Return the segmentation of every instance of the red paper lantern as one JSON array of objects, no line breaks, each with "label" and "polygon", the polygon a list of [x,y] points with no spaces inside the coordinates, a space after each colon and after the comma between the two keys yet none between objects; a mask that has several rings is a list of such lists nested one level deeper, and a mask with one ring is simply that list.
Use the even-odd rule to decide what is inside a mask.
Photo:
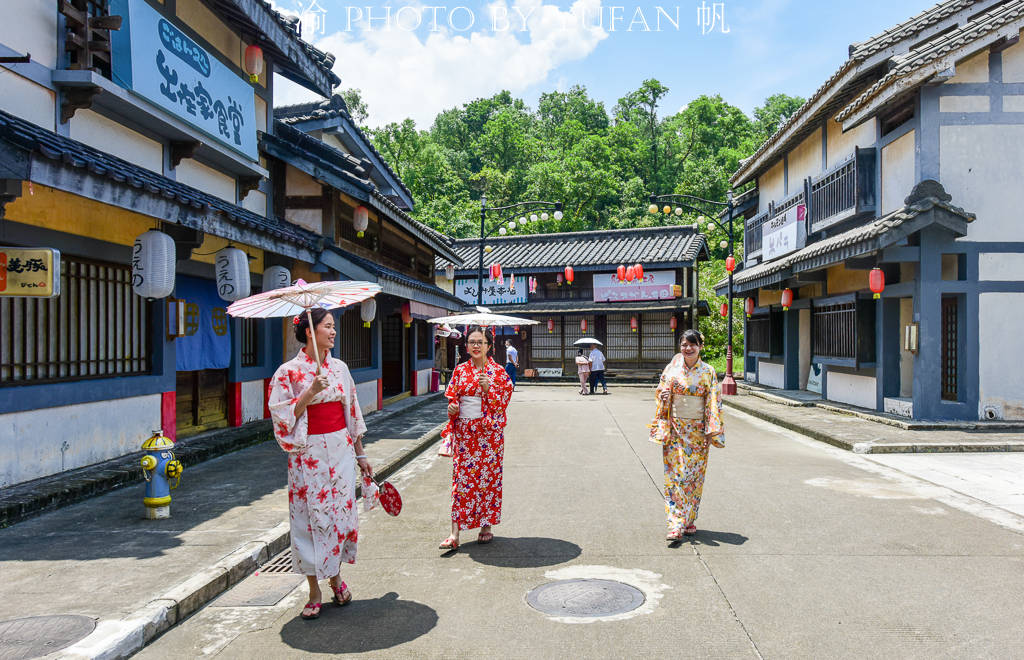
[{"label": "red paper lantern", "polygon": [[725,261],[726,270],[731,274],[735,269],[736,264],[735,259],[732,255],[728,255]]},{"label": "red paper lantern", "polygon": [[644,272],[642,264],[636,264],[634,267],[634,274],[637,280],[642,281],[644,278]]},{"label": "red paper lantern", "polygon": [[405,327],[408,328],[412,323],[411,306],[409,302],[403,302],[401,309],[401,317]]},{"label": "red paper lantern", "polygon": [[752,297],[748,297],[745,301],[745,311],[747,318],[751,318],[752,315],[755,308],[755,302]]},{"label": "red paper lantern", "polygon": [[250,82],[254,83],[258,82],[259,75],[263,69],[263,51],[258,45],[250,45],[245,49],[244,56],[244,64],[246,73],[248,73]]},{"label": "red paper lantern", "polygon": [[793,292],[789,287],[783,290],[781,298],[781,302],[783,310],[787,311],[792,304],[793,300]]},{"label": "red paper lantern", "polygon": [[720,313],[723,318],[726,318],[728,315],[729,307],[727,302],[723,302],[720,309]]},{"label": "red paper lantern", "polygon": [[678,321],[676,317],[672,316],[671,318],[670,316],[669,326],[672,331],[676,330],[678,326]]},{"label": "red paper lantern", "polygon": [[553,319],[548,319],[547,324],[547,328],[549,333],[552,333],[554,329],[554,323]]},{"label": "red paper lantern", "polygon": [[514,326],[514,331],[517,335],[519,333],[520,329],[521,328],[517,325],[518,326]]},{"label": "red paper lantern", "polygon": [[625,281],[626,275],[626,269],[624,265],[618,265],[616,272],[618,280],[621,282]]},{"label": "red paper lantern", "polygon": [[633,266],[628,266],[625,270],[625,277],[626,281],[631,282],[635,279],[635,270]]},{"label": "red paper lantern", "polygon": [[873,298],[878,300],[885,287],[885,278],[884,273],[880,268],[876,267],[871,269],[869,276],[869,282],[870,290],[874,293]]},{"label": "red paper lantern", "polygon": [[573,284],[574,276],[574,272],[572,266],[566,266],[564,271],[565,275],[565,278],[569,285]]},{"label": "red paper lantern", "polygon": [[502,268],[500,263],[495,263],[495,280],[503,280]]},{"label": "red paper lantern", "polygon": [[582,333],[586,333],[587,331],[587,320],[588,319],[584,318],[580,320],[580,329]]},{"label": "red paper lantern", "polygon": [[638,320],[636,316],[632,316],[630,320],[630,324],[632,332],[636,332],[638,327]]}]

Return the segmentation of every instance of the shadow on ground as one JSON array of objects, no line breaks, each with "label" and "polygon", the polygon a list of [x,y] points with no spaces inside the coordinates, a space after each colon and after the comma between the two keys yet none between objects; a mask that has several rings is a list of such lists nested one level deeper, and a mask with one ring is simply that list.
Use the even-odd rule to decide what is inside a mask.
[{"label": "shadow on ground", "polygon": [[325,604],[318,619],[309,621],[301,619],[296,613],[295,618],[284,625],[281,631],[281,640],[290,647],[311,653],[339,654],[356,653],[392,648],[413,640],[427,633],[437,625],[438,617],[435,610],[418,602],[400,599],[398,593],[390,592],[376,599],[354,600],[343,608]]},{"label": "shadow on ground", "polygon": [[681,541],[672,542],[671,547],[678,547],[684,544],[691,545],[717,546],[724,545],[743,545],[748,539],[748,537],[735,533],[714,531],[698,529],[695,535],[686,537]]},{"label": "shadow on ground", "polygon": [[556,565],[573,560],[581,554],[581,549],[578,545],[564,540],[539,537],[503,537],[497,534],[492,542],[481,545],[472,540],[460,546],[458,552],[466,554],[476,562],[492,566],[508,568],[533,568]]}]

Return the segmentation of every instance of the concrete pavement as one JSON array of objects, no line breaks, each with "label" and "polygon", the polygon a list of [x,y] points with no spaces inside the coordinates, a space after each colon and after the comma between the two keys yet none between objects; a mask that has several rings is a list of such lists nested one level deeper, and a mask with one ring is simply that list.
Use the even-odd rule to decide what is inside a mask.
[{"label": "concrete pavement", "polygon": [[[1019,624],[1024,608],[1024,519],[984,490],[987,466],[975,464],[976,480],[962,479],[955,489],[912,475],[922,470],[941,483],[938,467],[884,465],[890,457],[862,456],[830,447],[732,410],[726,412],[728,448],[713,451],[696,537],[673,548],[664,543],[660,447],[647,442],[645,425],[651,414],[650,391],[622,388],[607,397],[577,397],[569,387],[529,387],[516,392],[510,410],[505,469],[505,517],[494,543],[481,547],[468,532],[458,553],[441,556],[435,547],[447,529],[450,463],[429,450],[391,479],[401,488],[406,508],[398,519],[374,510],[362,519],[359,563],[342,571],[356,598],[346,609],[326,607],[320,620],[309,622],[297,618],[306,591],[294,575],[295,589],[273,604],[241,607],[230,591],[143,650],[139,657],[289,658],[324,653],[387,657],[742,657],[1011,657],[1024,655],[1024,635]],[[541,614],[526,603],[527,592],[550,581],[582,578],[615,580],[640,588],[646,600],[639,609],[612,617],[572,620]],[[259,591],[255,575],[235,588]],[[1006,476],[1007,489],[1020,488],[1020,480]],[[1008,455],[971,456],[992,461]]]}]

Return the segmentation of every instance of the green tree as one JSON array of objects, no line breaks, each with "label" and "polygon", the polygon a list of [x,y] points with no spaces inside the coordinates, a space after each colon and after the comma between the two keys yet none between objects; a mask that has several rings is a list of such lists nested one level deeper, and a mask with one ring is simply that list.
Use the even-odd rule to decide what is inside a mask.
[{"label": "green tree", "polygon": [[366,122],[369,116],[368,106],[362,98],[360,89],[356,88],[351,88],[342,91],[340,94],[348,109],[349,113],[356,125],[362,128],[366,128]]}]

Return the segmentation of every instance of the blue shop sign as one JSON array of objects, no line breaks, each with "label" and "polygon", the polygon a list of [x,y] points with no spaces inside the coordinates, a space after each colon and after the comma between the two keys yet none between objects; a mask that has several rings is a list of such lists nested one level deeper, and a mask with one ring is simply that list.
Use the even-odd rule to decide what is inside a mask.
[{"label": "blue shop sign", "polygon": [[243,154],[254,161],[258,160],[255,114],[254,90],[248,82],[209,53],[143,0],[111,0],[111,13],[120,15],[125,19],[120,31],[112,31],[113,53],[113,78],[115,82],[173,114],[222,144]]}]

